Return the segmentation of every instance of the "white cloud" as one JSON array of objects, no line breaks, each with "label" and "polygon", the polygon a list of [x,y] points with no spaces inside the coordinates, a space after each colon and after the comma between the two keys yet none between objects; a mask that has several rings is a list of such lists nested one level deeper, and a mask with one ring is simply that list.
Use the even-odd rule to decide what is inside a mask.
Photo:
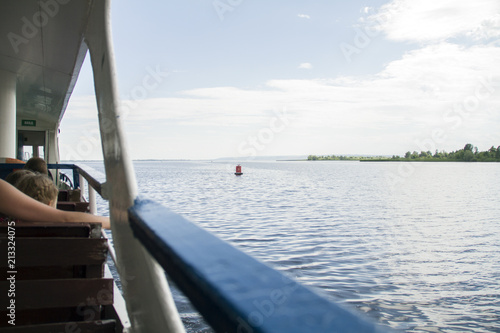
[{"label": "white cloud", "polygon": [[[433,129],[443,130],[447,136],[446,142],[437,149],[457,149],[467,142],[471,142],[483,149],[488,149],[483,145],[500,144],[492,141],[492,137],[499,139],[497,131],[500,126],[500,67],[496,65],[500,57],[500,47],[478,45],[467,48],[448,43],[439,43],[409,52],[399,59],[390,63],[378,74],[371,76],[356,76],[309,80],[269,80],[262,89],[242,89],[234,87],[219,87],[187,90],[174,97],[149,99],[135,102],[125,101],[123,118],[126,125],[132,156],[136,158],[211,158],[221,156],[238,156],[238,144],[267,126],[276,113],[286,107],[291,118],[290,123],[260,154],[359,153],[403,153],[407,150],[419,150],[414,141],[429,138]],[[94,97],[76,99],[68,109],[68,115],[74,118],[74,123],[69,123],[66,116],[63,132],[66,136],[73,133],[77,139],[73,146],[81,147],[83,157],[88,146],[99,152],[94,133],[86,127],[82,129],[80,120],[96,115]],[[152,147],[149,153],[145,146]]]},{"label": "white cloud", "polygon": [[306,14],[298,14],[297,16],[300,18],[310,19],[310,16]]},{"label": "white cloud", "polygon": [[97,106],[95,97],[91,98],[87,96],[73,96],[70,101],[70,105],[67,108],[63,122],[70,113],[72,118],[73,117],[80,119],[84,119],[94,121],[97,117]]},{"label": "white cloud", "polygon": [[[335,79],[313,80],[268,80],[266,89],[246,90],[229,87],[208,88],[186,91],[183,97],[146,100],[136,113],[131,113],[129,121],[162,120],[181,123],[187,126],[197,126],[217,128],[228,127],[239,128],[243,131],[266,124],[273,111],[286,106],[297,120],[293,128],[315,132],[319,129],[329,129],[347,136],[349,131],[363,136],[362,131],[366,129],[383,131],[385,135],[403,130],[406,138],[418,135],[422,128],[441,127],[450,127],[455,124],[444,120],[445,114],[457,104],[463,103],[468,97],[474,97],[478,88],[481,95],[488,95],[487,99],[481,101],[481,107],[469,112],[476,123],[473,128],[478,129],[477,124],[486,125],[492,122],[499,123],[498,115],[484,112],[487,108],[500,107],[499,86],[494,86],[500,79],[500,68],[490,66],[500,56],[500,49],[492,47],[463,48],[450,44],[441,44],[410,52],[401,59],[391,63],[377,75],[369,77],[343,77]],[[462,127],[470,126],[463,120]],[[490,82],[487,87],[481,82]],[[496,89],[492,95],[489,89]]]},{"label": "white cloud", "polygon": [[363,7],[361,11],[363,12],[361,13],[367,14],[373,11],[373,8],[371,7]]},{"label": "white cloud", "polygon": [[307,63],[302,63],[297,67],[300,69],[312,69],[313,67],[311,63],[309,63],[305,62]]},{"label": "white cloud", "polygon": [[389,39],[397,41],[424,42],[430,42],[443,41],[450,38],[466,36],[476,39],[500,37],[500,1],[496,0],[442,0],[438,1],[432,0],[394,0],[388,4],[382,6],[378,13],[369,18],[376,23],[378,28],[385,32]]}]

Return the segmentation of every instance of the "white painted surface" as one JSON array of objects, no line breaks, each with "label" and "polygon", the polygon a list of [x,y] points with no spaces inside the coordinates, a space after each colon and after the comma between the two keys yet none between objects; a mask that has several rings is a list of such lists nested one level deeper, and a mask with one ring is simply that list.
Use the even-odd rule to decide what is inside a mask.
[{"label": "white painted surface", "polygon": [[16,158],[16,74],[9,72],[0,70],[0,144],[0,157],[9,158]]},{"label": "white painted surface", "polygon": [[148,333],[163,332],[185,332],[176,308],[163,270],[134,236],[129,224],[128,211],[137,195],[137,185],[131,159],[128,155],[126,143],[118,107],[119,105],[113,49],[111,39],[110,16],[110,4],[108,0],[93,2],[85,37],[85,41],[89,47],[93,69],[97,104],[98,108],[102,148],[106,173],[113,240],[117,258],[117,267],[122,283],[124,297],[127,303],[127,309],[132,326],[132,331]]}]

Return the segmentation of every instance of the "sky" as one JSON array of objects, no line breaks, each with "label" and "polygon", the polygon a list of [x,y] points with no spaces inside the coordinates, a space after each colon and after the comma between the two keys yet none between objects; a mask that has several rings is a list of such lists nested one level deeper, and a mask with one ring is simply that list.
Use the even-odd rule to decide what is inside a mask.
[{"label": "sky", "polygon": [[[320,0],[312,1],[284,0],[269,1],[227,0],[155,1],[114,0],[112,4],[112,26],[122,114],[130,156],[134,159],[213,159],[227,157],[250,159],[256,156],[299,155],[404,155],[406,151],[455,151],[470,142],[483,151],[500,144],[500,2],[496,0],[424,0],[360,1]],[[60,128],[60,152],[62,160],[81,160],[102,159],[91,67],[86,59]]]}]

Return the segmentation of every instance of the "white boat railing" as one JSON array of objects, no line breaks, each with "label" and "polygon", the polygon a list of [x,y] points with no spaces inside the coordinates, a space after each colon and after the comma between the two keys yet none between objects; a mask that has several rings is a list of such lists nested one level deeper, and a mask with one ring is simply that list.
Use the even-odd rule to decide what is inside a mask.
[{"label": "white boat railing", "polygon": [[109,0],[92,1],[83,40],[88,48],[93,71],[101,141],[106,177],[106,195],[109,199],[109,208],[118,272],[122,281],[127,280],[121,285],[134,332],[185,332],[174,302],[164,271],[134,235],[129,222],[128,211],[138,194],[136,181],[132,163],[128,153],[119,106],[119,98],[111,30],[110,16],[111,8]]}]

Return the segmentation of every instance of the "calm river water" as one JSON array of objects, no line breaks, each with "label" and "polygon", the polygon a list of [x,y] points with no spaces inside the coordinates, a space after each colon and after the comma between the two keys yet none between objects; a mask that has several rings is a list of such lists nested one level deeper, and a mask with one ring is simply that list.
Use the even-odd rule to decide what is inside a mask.
[{"label": "calm river water", "polygon": [[[384,325],[406,332],[500,332],[500,163],[417,163],[329,161],[301,162],[247,162],[242,164],[244,175],[240,177],[233,175],[235,163],[205,162],[140,161],[134,164],[141,195],[158,201],[241,249],[293,277],[330,299],[347,304]],[[188,332],[211,332],[179,292],[173,291]],[[86,165],[102,170],[98,163],[93,162]]]}]

